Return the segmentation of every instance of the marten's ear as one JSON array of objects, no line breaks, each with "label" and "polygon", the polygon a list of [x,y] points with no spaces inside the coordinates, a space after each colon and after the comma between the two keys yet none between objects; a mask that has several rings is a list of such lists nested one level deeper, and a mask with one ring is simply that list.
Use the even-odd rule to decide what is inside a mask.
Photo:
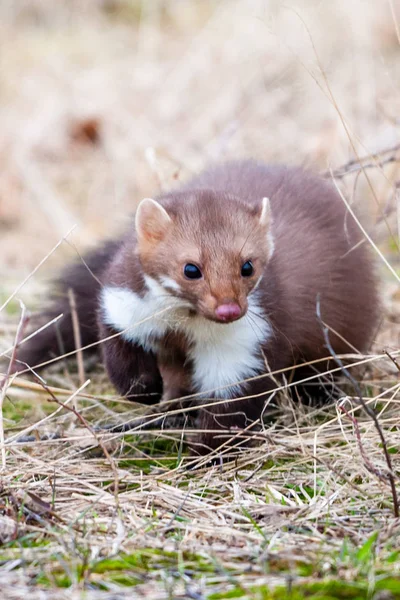
[{"label": "marten's ear", "polygon": [[271,258],[274,252],[274,242],[271,229],[272,218],[269,198],[265,197],[262,200],[261,206],[259,214],[259,221],[260,225],[264,230],[266,234],[268,242],[269,248],[269,258]]},{"label": "marten's ear", "polygon": [[139,242],[150,244],[155,243],[162,240],[172,223],[172,220],[165,209],[156,201],[149,198],[145,198],[140,203],[137,209],[135,219],[135,226]]},{"label": "marten's ear", "polygon": [[259,219],[260,225],[266,228],[267,229],[269,229],[271,222],[271,215],[270,202],[269,198],[265,197],[262,200],[260,213]]}]

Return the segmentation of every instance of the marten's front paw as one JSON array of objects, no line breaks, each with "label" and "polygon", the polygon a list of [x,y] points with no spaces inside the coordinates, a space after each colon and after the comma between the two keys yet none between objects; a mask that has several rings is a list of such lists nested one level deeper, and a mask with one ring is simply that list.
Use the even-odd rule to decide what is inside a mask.
[{"label": "marten's front paw", "polygon": [[188,446],[192,457],[202,457],[209,456],[209,464],[217,465],[237,458],[239,454],[255,444],[254,433],[239,426],[234,425],[228,428],[216,427],[215,422],[213,427],[208,418],[200,416],[197,422],[197,427],[199,431],[195,438],[188,440]]}]

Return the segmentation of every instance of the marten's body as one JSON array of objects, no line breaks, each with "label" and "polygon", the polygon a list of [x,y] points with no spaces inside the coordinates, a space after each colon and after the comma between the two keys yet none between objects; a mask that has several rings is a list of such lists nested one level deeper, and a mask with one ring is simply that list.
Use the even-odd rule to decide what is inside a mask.
[{"label": "marten's body", "polygon": [[[248,378],[289,367],[297,362],[320,359],[329,356],[316,312],[318,303],[323,322],[328,327],[331,346],[337,354],[366,350],[376,325],[378,309],[376,284],[368,248],[360,242],[359,230],[338,195],[329,184],[302,170],[244,161],[225,164],[208,170],[178,190],[151,200],[142,200],[136,215],[136,226],[123,239],[111,242],[87,257],[86,262],[103,287],[82,264],[70,268],[61,282],[64,289],[71,287],[75,293],[84,346],[98,339],[110,338],[101,344],[107,372],[120,394],[140,400],[177,397],[196,393],[200,407],[205,398],[218,398],[220,402],[199,411],[199,428],[213,430],[231,426],[243,427],[261,414],[267,392],[275,385],[268,376],[237,384]],[[21,348],[20,359],[33,366],[58,350],[55,335],[48,331]],[[70,319],[65,318],[61,328],[65,351],[74,350]],[[200,434],[200,440],[206,447],[216,447],[221,441],[211,434]],[[69,311],[65,299],[55,307],[53,314]],[[258,396],[233,402],[228,401],[243,396]]]}]

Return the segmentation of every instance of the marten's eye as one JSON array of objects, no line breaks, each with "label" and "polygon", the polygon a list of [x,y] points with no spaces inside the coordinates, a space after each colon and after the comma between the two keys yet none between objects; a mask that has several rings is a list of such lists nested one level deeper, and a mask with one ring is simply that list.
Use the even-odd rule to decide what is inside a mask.
[{"label": "marten's eye", "polygon": [[196,265],[189,263],[185,265],[184,270],[184,274],[186,278],[191,279],[199,279],[203,276],[200,270]]},{"label": "marten's eye", "polygon": [[253,265],[251,261],[246,261],[242,266],[241,271],[241,275],[244,277],[251,277],[254,271]]}]

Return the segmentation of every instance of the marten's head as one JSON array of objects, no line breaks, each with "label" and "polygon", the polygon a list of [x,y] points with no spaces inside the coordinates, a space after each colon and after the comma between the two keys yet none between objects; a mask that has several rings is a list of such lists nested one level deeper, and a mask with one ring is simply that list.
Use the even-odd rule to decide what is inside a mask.
[{"label": "marten's head", "polygon": [[242,318],[247,312],[249,295],[256,289],[263,275],[264,269],[273,252],[273,243],[271,233],[271,217],[269,200],[265,198],[251,205],[235,197],[212,191],[203,190],[195,192],[180,192],[165,197],[159,202],[146,198],[139,204],[136,214],[137,251],[145,275],[157,281],[166,294],[182,300],[182,304],[191,307],[193,314],[201,315],[210,320],[227,323]]}]

